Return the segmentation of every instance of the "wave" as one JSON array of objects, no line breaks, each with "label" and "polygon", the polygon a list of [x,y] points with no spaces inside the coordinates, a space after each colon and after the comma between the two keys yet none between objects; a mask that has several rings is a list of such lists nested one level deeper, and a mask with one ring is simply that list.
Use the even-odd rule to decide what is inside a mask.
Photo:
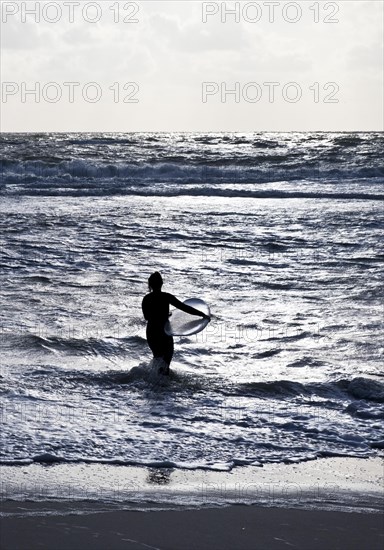
[{"label": "wave", "polygon": [[42,453],[42,454],[21,458],[0,458],[0,465],[8,466],[21,465],[26,465],[35,463],[46,464],[58,464],[62,463],[69,464],[96,464],[126,466],[141,466],[153,468],[161,468],[197,470],[229,471],[236,465],[236,460],[224,463],[207,463],[203,461],[199,462],[183,462],[167,460],[154,460],[138,459],[116,458],[108,458],[104,459],[98,458],[81,457],[75,458],[68,458],[50,453]]},{"label": "wave", "polygon": [[260,190],[254,189],[230,188],[223,186],[206,185],[202,186],[187,186],[181,187],[173,186],[146,186],[135,187],[126,185],[115,180],[112,185],[88,185],[83,183],[77,187],[66,186],[62,187],[48,186],[42,187],[30,185],[21,188],[10,186],[5,193],[10,196],[57,196],[78,197],[82,196],[95,197],[113,196],[117,195],[126,196],[138,196],[171,197],[184,196],[207,197],[248,198],[271,199],[306,199],[351,200],[384,201],[384,193],[352,192],[348,191],[342,192],[337,191],[329,192],[320,190],[306,191],[300,191],[296,190],[288,191],[277,189]]},{"label": "wave", "polygon": [[[141,329],[142,323],[137,321],[136,325],[130,325],[133,335],[122,338],[109,337],[101,338],[90,337],[88,338],[40,335],[29,333],[21,335],[9,333],[5,333],[4,344],[10,349],[39,353],[62,353],[67,355],[82,356],[99,356],[108,358],[114,356],[126,356],[132,352],[132,348],[142,345],[143,339],[135,333]],[[69,328],[61,332],[65,333],[74,332],[74,329]],[[85,332],[90,331],[89,327],[84,327]]]},{"label": "wave", "polygon": [[[3,161],[1,168],[1,188],[3,193],[38,194],[59,194],[68,195],[81,193],[106,195],[115,194],[156,194],[156,188],[147,190],[151,184],[166,184],[166,188],[160,186],[160,193],[183,193],[182,185],[199,185],[199,188],[187,190],[196,193],[199,189],[204,194],[218,194],[221,185],[264,184],[274,182],[284,182],[305,181],[333,184],[353,179],[371,181],[380,184],[384,176],[384,168],[368,166],[343,166],[339,168],[322,167],[299,161],[295,164],[288,163],[288,158],[284,155],[280,158],[282,165],[275,166],[276,158],[264,157],[241,159],[235,162],[233,158],[196,162],[182,156],[172,157],[173,162],[104,162],[87,159],[77,159],[55,162],[52,157],[48,163],[41,160],[27,161]],[[313,191],[304,190],[296,194],[300,197],[313,197]],[[336,188],[322,195],[335,199]],[[255,196],[267,196],[271,191],[254,191]],[[272,190],[272,195],[285,197],[287,192]],[[370,193],[357,193],[362,198],[366,198]],[[246,196],[249,190],[241,189]],[[237,194],[240,190],[230,192]],[[223,190],[226,194],[231,190]],[[342,192],[341,199],[346,194]]]},{"label": "wave", "polygon": [[[369,178],[384,177],[384,167],[366,166],[345,166],[338,168],[297,160],[296,164],[288,163],[289,157],[285,154],[278,156],[262,156],[237,159],[231,157],[208,160],[194,160],[182,155],[172,155],[172,162],[163,161],[147,162],[96,161],[92,159],[76,159],[63,161],[52,157],[45,160],[22,161],[4,160],[0,163],[2,179],[5,183],[51,178],[58,178],[64,181],[69,181],[82,178],[105,180],[119,178],[158,182],[163,181],[169,181],[171,177],[179,180],[200,183],[210,180],[220,180],[230,182],[266,182],[280,180],[289,180],[311,178],[335,180],[357,178]],[[281,168],[270,164],[276,161],[286,163]]]},{"label": "wave", "polygon": [[236,192],[226,190],[225,186],[232,185],[248,192],[243,186],[251,184],[275,184],[279,182],[305,182],[311,184],[306,188],[297,188],[310,198],[315,184],[330,184],[330,193],[339,192],[336,184],[355,180],[358,186],[382,185],[384,177],[382,158],[384,140],[382,133],[293,133],[289,134],[269,133],[179,133],[85,134],[70,133],[66,134],[1,134],[0,139],[0,187],[3,193],[27,195],[76,195],[185,194],[184,186],[195,185],[196,189],[186,189],[189,194],[221,194],[236,196]]},{"label": "wave", "polygon": [[366,378],[362,377],[356,377],[350,381],[348,380],[342,380],[338,382],[338,386],[344,390],[346,390],[349,395],[357,399],[361,399],[380,403],[384,403],[384,384],[381,382]]},{"label": "wave", "polygon": [[371,442],[368,448],[360,448],[357,444],[354,449],[341,451],[331,450],[306,451],[299,456],[283,456],[277,461],[276,458],[260,457],[256,460],[253,458],[234,458],[224,461],[213,461],[211,462],[202,460],[194,461],[177,461],[162,459],[135,459],[115,457],[113,458],[104,458],[83,456],[68,458],[50,453],[43,453],[29,457],[11,458],[0,458],[0,465],[5,466],[24,466],[32,464],[80,464],[118,466],[135,466],[159,469],[169,469],[229,472],[237,467],[252,466],[262,467],[263,465],[277,462],[286,464],[305,462],[327,457],[346,457],[367,458],[372,456],[369,447],[373,449],[383,449],[383,440]]},{"label": "wave", "polygon": [[361,377],[357,377],[350,380],[344,379],[333,382],[313,383],[303,384],[303,383],[286,380],[282,380],[267,382],[253,382],[242,384],[234,388],[234,392],[238,392],[239,395],[258,396],[276,398],[284,398],[288,399],[294,396],[314,396],[335,399],[350,398],[359,399],[376,403],[384,403],[384,383],[371,379]]}]

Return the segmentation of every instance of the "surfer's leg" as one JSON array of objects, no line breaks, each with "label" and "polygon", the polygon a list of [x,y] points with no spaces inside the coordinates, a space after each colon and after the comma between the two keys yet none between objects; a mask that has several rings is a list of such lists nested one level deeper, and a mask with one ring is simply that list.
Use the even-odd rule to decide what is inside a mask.
[{"label": "surfer's leg", "polygon": [[162,359],[167,365],[159,367],[159,372],[163,374],[169,374],[169,366],[171,362],[173,356],[174,346],[173,341],[173,337],[169,336],[164,333],[163,334],[153,333],[147,330],[147,341],[155,359]]},{"label": "surfer's leg", "polygon": [[173,337],[166,335],[164,336],[159,344],[157,351],[156,357],[162,360],[164,364],[159,368],[159,373],[163,374],[168,375],[170,370],[169,366],[171,362],[173,355],[174,348],[173,341]]},{"label": "surfer's leg", "polygon": [[173,355],[174,351],[174,344],[173,337],[171,336],[166,336],[166,339],[164,339],[164,351],[163,358],[166,364],[167,364],[167,368],[164,374],[169,374],[169,366],[172,360]]},{"label": "surfer's leg", "polygon": [[159,338],[158,334],[152,332],[147,329],[147,333],[146,334],[147,338],[147,342],[152,352],[154,358],[161,358],[162,356],[162,343],[161,338]]}]

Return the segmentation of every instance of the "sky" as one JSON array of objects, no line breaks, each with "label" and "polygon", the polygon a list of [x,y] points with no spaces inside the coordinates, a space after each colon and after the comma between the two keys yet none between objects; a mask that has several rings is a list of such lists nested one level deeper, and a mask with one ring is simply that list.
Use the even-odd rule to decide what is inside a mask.
[{"label": "sky", "polygon": [[383,99],[383,2],[379,0],[316,2],[312,0],[243,2],[155,1],[133,2],[117,1],[19,2],[2,0],[1,5],[1,131],[106,131],[239,131],[382,131],[384,126]]}]

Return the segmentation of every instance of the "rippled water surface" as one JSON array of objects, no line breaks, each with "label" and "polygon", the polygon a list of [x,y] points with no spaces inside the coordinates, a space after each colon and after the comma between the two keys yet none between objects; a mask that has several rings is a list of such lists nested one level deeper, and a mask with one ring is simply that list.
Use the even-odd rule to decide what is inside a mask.
[{"label": "rippled water surface", "polygon": [[[382,422],[384,417],[383,348],[383,169],[381,163],[384,138],[379,134],[249,134],[15,135],[2,135],[1,232],[1,381],[3,424],[1,461],[12,464],[61,460],[223,469],[241,465],[305,460],[321,456],[374,456],[383,450]],[[180,298],[199,297],[210,303],[213,319],[205,331],[189,338],[176,338],[172,377],[158,377],[150,362],[141,310],[148,275],[155,270],[161,271],[165,280],[164,289]]]}]

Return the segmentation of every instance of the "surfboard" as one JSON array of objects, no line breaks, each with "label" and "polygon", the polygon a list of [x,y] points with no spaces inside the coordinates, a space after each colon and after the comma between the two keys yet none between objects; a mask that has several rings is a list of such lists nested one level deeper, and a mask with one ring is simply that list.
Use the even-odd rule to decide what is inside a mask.
[{"label": "surfboard", "polygon": [[[203,330],[209,322],[210,320],[189,314],[175,308],[172,313],[164,328],[166,334],[174,336],[189,336],[195,334]],[[203,300],[192,298],[184,301],[183,303],[192,307],[210,316],[210,310],[208,305]]]}]

